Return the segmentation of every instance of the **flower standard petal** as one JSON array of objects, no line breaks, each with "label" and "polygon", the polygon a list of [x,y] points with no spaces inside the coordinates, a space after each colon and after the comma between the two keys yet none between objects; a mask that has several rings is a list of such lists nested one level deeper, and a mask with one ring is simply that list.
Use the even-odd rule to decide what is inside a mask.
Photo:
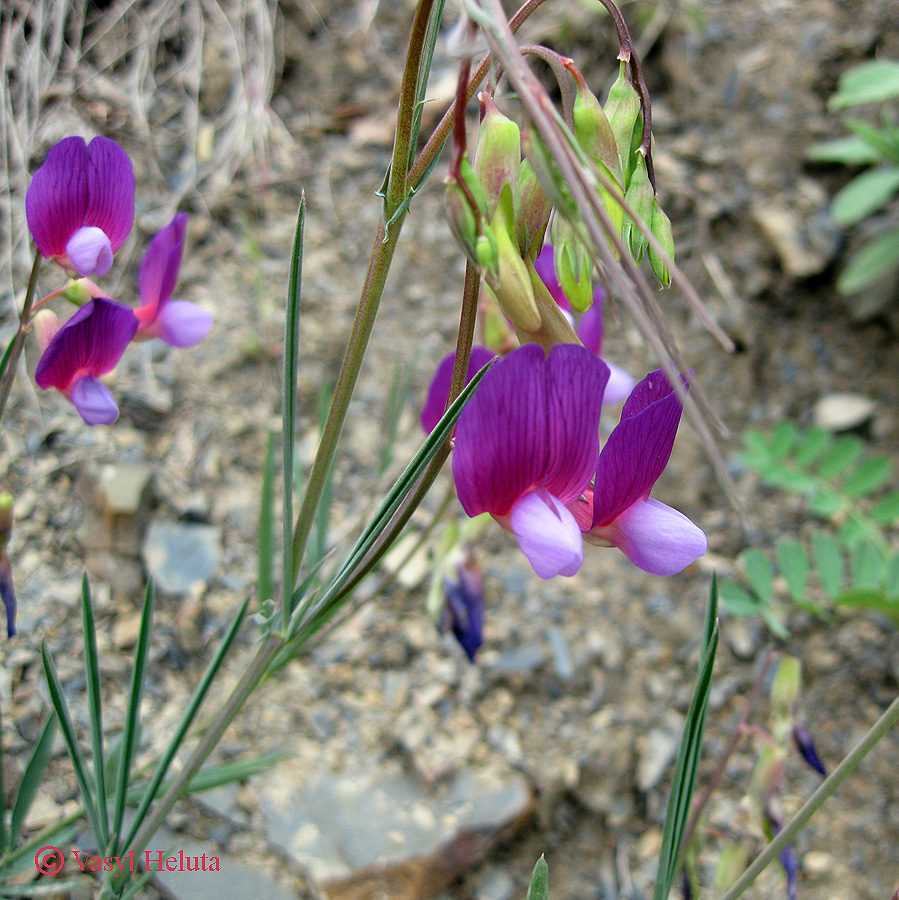
[{"label": "flower standard petal", "polygon": [[131,162],[126,152],[113,140],[100,136],[93,139],[88,147],[87,181],[88,195],[83,225],[99,227],[108,236],[113,254],[121,247],[131,230],[134,218],[135,178]]},{"label": "flower standard petal", "polygon": [[29,228],[42,255],[47,259],[65,255],[67,242],[83,224],[88,202],[88,149],[82,137],[65,138],[50,149],[43,164],[36,171],[26,194],[26,216]]},{"label": "flower standard petal", "polygon": [[510,524],[522,550],[537,575],[545,580],[559,575],[574,576],[583,564],[583,543],[580,529],[573,515],[556,497],[544,490],[529,491],[513,505],[510,515]]},{"label": "flower standard petal", "polygon": [[610,371],[605,363],[585,348],[572,344],[554,346],[545,363],[547,418],[549,449],[547,469],[543,483],[547,491],[565,504],[576,500],[589,484],[594,474],[599,450],[598,430],[603,396]]},{"label": "flower standard petal", "polygon": [[142,322],[150,323],[156,317],[159,307],[167,303],[173,295],[179,272],[186,232],[187,213],[178,213],[173,220],[154,237],[143,259],[139,277],[139,290],[141,301],[141,306],[137,313]]},{"label": "flower standard petal", "polygon": [[547,448],[546,393],[543,349],[532,344],[518,349],[492,367],[463,411],[457,424],[452,466],[459,499],[467,514],[473,517],[484,512],[505,516],[522,495],[541,481],[547,470],[548,454]]},{"label": "flower standard petal", "polygon": [[[421,426],[428,435],[436,427],[446,408],[446,403],[451,386],[452,372],[455,360],[455,351],[446,356],[439,364],[430,386],[427,398],[421,413]],[[466,377],[466,385],[475,374],[496,355],[485,347],[476,345],[472,347]]]},{"label": "flower standard petal", "polygon": [[707,551],[707,540],[703,531],[684,514],[652,498],[637,501],[624,511],[609,525],[595,528],[584,538],[591,542],[603,543],[607,542],[616,546],[638,567],[653,574],[665,576],[679,572]]},{"label": "flower standard petal", "polygon": [[610,436],[599,457],[594,488],[594,526],[607,525],[638,500],[645,500],[669,460],[682,410],[682,404],[660,368],[647,376],[634,390],[624,405],[621,420]]}]

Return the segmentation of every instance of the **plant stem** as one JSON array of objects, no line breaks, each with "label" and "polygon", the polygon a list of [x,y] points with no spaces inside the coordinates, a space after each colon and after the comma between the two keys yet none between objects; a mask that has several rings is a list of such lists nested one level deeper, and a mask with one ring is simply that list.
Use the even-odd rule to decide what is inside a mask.
[{"label": "plant stem", "polygon": [[6,367],[0,385],[0,418],[1,420],[15,379],[16,368],[24,346],[26,327],[30,321],[33,302],[37,284],[37,279],[42,260],[39,251],[35,251],[35,256],[19,321],[18,329],[13,339],[10,349]]},{"label": "plant stem", "polygon": [[850,752],[779,832],[742,875],[721,898],[721,900],[736,900],[791,841],[812,816],[858,766],[870,751],[899,720],[899,697],[898,695],[856,747]]}]

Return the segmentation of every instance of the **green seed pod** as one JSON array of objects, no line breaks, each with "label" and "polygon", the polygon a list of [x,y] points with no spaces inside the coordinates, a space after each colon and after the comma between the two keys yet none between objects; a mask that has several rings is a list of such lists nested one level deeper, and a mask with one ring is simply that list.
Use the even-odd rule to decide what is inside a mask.
[{"label": "green seed pod", "polygon": [[633,138],[636,130],[639,135],[642,128],[641,105],[639,96],[627,78],[627,64],[622,60],[618,77],[610,89],[604,109],[615,138],[622,162],[625,186],[627,185],[633,166],[632,154]]},{"label": "green seed pod", "polygon": [[598,100],[589,89],[580,73],[574,70],[577,92],[573,107],[574,133],[578,142],[590,160],[596,164],[601,164],[618,184],[624,187],[621,159],[615,134],[607,117]]},{"label": "green seed pod", "polygon": [[[661,245],[668,257],[673,260],[675,251],[671,222],[660,206],[656,197],[653,206],[650,229]],[[666,287],[670,284],[671,278],[667,265],[661,256],[650,246],[648,251],[650,263],[653,271],[662,286]]]},{"label": "green seed pod", "polygon": [[[650,227],[652,218],[654,198],[654,192],[649,178],[645,160],[642,155],[638,155],[637,164],[631,177],[631,181],[625,194],[625,199],[645,226]],[[632,222],[627,222],[623,233],[627,236],[631,254],[637,263],[641,261],[647,246],[647,240],[639,228]]]},{"label": "green seed pod", "polygon": [[508,223],[501,221],[494,221],[494,232],[499,249],[498,262],[498,275],[494,276],[488,273],[482,273],[486,284],[493,294],[504,313],[516,327],[526,332],[536,332],[541,327],[542,319],[536,303],[528,271],[518,249],[517,242],[513,240]]},{"label": "green seed pod", "polygon": [[474,170],[486,194],[486,210],[488,219],[492,219],[503,188],[507,185],[511,186],[512,192],[513,212],[517,212],[519,205],[519,170],[521,158],[521,137],[518,125],[500,112],[489,95],[481,92],[479,98],[485,109],[479,132],[474,163]]},{"label": "green seed pod", "polygon": [[574,309],[579,312],[584,312],[592,305],[593,295],[591,279],[592,265],[582,247],[574,247],[569,243],[564,245],[556,252],[555,259],[556,271],[563,291]]},{"label": "green seed pod", "polygon": [[531,164],[527,159],[521,161],[519,181],[520,206],[516,220],[516,235],[521,253],[523,258],[529,257],[542,242],[552,209],[552,203],[541,185]]}]

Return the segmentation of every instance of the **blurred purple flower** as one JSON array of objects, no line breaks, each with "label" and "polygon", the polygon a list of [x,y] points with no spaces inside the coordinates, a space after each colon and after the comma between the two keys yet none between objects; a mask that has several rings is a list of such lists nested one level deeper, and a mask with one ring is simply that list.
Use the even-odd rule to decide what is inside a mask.
[{"label": "blurred purple flower", "polygon": [[445,603],[441,623],[443,629],[449,628],[467,655],[469,661],[474,662],[477,653],[483,642],[484,610],[484,592],[482,576],[479,568],[470,557],[465,559],[456,566],[456,579],[444,578],[444,589]]},{"label": "blurred purple flower", "polygon": [[[426,401],[421,413],[421,424],[425,432],[429,434],[437,425],[445,410],[451,384],[453,367],[455,360],[455,351],[446,356],[439,364],[434,377],[431,383]],[[484,347],[476,345],[472,347],[466,375],[466,385],[475,374],[495,356],[493,352]]]},{"label": "blurred purple flower", "polygon": [[26,195],[26,214],[29,227],[41,254],[83,277],[105,274],[112,266],[113,256],[130,232],[134,217],[135,180],[131,163],[126,153],[116,142],[104,137],[95,137],[88,146],[82,137],[70,137],[59,142],[50,149],[42,166],[35,172]]},{"label": "blurred purple flower", "polygon": [[[792,844],[788,844],[777,856],[785,872],[787,883],[787,900],[797,900],[799,863]],[[780,816],[776,815],[770,808],[765,808],[765,816],[771,828],[771,834],[772,840],[784,826]]]},{"label": "blurred purple flower", "polygon": [[669,575],[680,571],[707,551],[707,539],[702,530],[680,512],[650,497],[649,493],[669,461],[683,405],[660,368],[639,383],[625,402],[620,422],[612,432],[599,457],[592,493],[575,505],[574,510],[589,543],[617,546],[639,568],[656,575]]},{"label": "blurred purple flower", "polygon": [[14,588],[11,564],[5,552],[0,555],[0,596],[4,605],[7,625],[7,635],[10,639],[16,635],[16,621],[17,605]]},{"label": "blurred purple flower", "polygon": [[558,574],[575,575],[583,562],[583,548],[579,525],[566,505],[575,502],[590,485],[599,451],[598,429],[602,396],[608,376],[607,365],[580,345],[555,345],[547,358],[539,346],[527,344],[495,363],[458,420],[452,466],[460,502],[470,517],[489,511],[502,526],[511,529],[536,573],[545,580]]},{"label": "blurred purple flower", "polygon": [[152,241],[146,253],[140,270],[139,285],[141,304],[134,312],[139,321],[137,339],[159,338],[170,345],[181,348],[193,346],[201,341],[209,331],[213,323],[211,314],[200,306],[189,302],[171,299],[179,272],[186,232],[187,213],[179,213]]},{"label": "blurred purple flower", "polygon": [[[604,291],[599,285],[593,292],[593,305],[582,314],[576,328],[576,332],[583,345],[597,356],[602,357],[603,324],[602,319]],[[554,262],[554,250],[552,245],[545,244],[535,259],[535,269],[546,287],[557,304],[569,318],[573,318],[571,305],[563,290],[555,271]],[[603,405],[614,405],[627,397],[636,383],[634,378],[623,369],[603,359],[609,369],[609,377],[603,398]]]},{"label": "blurred purple flower", "polygon": [[72,402],[86,423],[90,425],[113,423],[118,417],[118,407],[110,391],[99,379],[117,365],[125,349],[136,333],[138,321],[131,308],[106,298],[96,298],[83,305],[49,340],[35,372],[36,383],[42,388],[56,387]]},{"label": "blurred purple flower", "polygon": [[793,738],[798,750],[806,763],[823,777],[827,777],[826,769],[818,753],[810,733],[806,727],[799,722],[795,722],[793,728]]}]

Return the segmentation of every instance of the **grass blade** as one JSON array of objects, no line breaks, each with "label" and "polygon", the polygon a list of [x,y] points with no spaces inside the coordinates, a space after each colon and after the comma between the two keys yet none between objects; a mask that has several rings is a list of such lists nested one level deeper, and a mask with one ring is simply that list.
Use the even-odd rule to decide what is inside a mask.
[{"label": "grass blade", "polygon": [[703,633],[703,652],[697,682],[690,705],[675,765],[663,834],[658,870],[653,897],[657,900],[667,900],[678,869],[681,845],[689,814],[700,755],[706,712],[719,633],[717,618],[718,597],[717,578],[713,576]]},{"label": "grass blade", "polygon": [[274,494],[275,472],[275,434],[269,431],[261,492],[258,535],[257,586],[257,600],[260,608],[272,599],[274,594],[274,578],[273,574],[274,552]]},{"label": "grass blade", "polygon": [[303,192],[299,205],[288,279],[287,305],[285,321],[284,354],[284,364],[282,378],[282,479],[283,483],[282,512],[282,580],[281,584],[282,622],[286,630],[291,614],[290,600],[301,560],[294,558],[293,484],[296,398],[299,345],[299,324],[306,201]]},{"label": "grass blade", "polygon": [[82,621],[84,641],[85,670],[91,737],[94,778],[97,795],[99,820],[103,833],[103,847],[107,846],[110,838],[107,802],[107,795],[103,738],[102,702],[100,690],[100,677],[95,622],[89,581],[85,572],[82,578]]},{"label": "grass blade", "polygon": [[97,842],[98,848],[102,846],[103,838],[96,802],[84,758],[77,740],[69,709],[55,665],[45,642],[42,642],[42,658],[52,704],[57,715],[65,742],[70,756],[81,793],[88,822]]},{"label": "grass blade", "polygon": [[136,748],[140,724],[140,707],[152,628],[153,613],[155,602],[155,592],[152,580],[148,582],[137,645],[129,695],[129,700],[122,738],[122,748],[119,766],[117,788],[115,795],[115,813],[113,827],[113,840],[119,844],[132,764]]},{"label": "grass blade", "polygon": [[235,640],[248,608],[249,597],[242,605],[189,702],[184,714],[164,753],[158,762],[150,781],[142,796],[139,807],[127,837],[121,848],[125,852],[132,843],[151,804],[158,795],[169,768],[197,714],[219,670]]},{"label": "grass blade", "polygon": [[57,717],[54,712],[47,720],[22,776],[14,804],[9,829],[9,846],[14,847],[18,839],[32,803],[36,795],[52,751],[52,746],[56,731]]},{"label": "grass blade", "polygon": [[542,855],[534,867],[526,896],[526,900],[549,900],[548,883],[548,867],[544,857]]}]

